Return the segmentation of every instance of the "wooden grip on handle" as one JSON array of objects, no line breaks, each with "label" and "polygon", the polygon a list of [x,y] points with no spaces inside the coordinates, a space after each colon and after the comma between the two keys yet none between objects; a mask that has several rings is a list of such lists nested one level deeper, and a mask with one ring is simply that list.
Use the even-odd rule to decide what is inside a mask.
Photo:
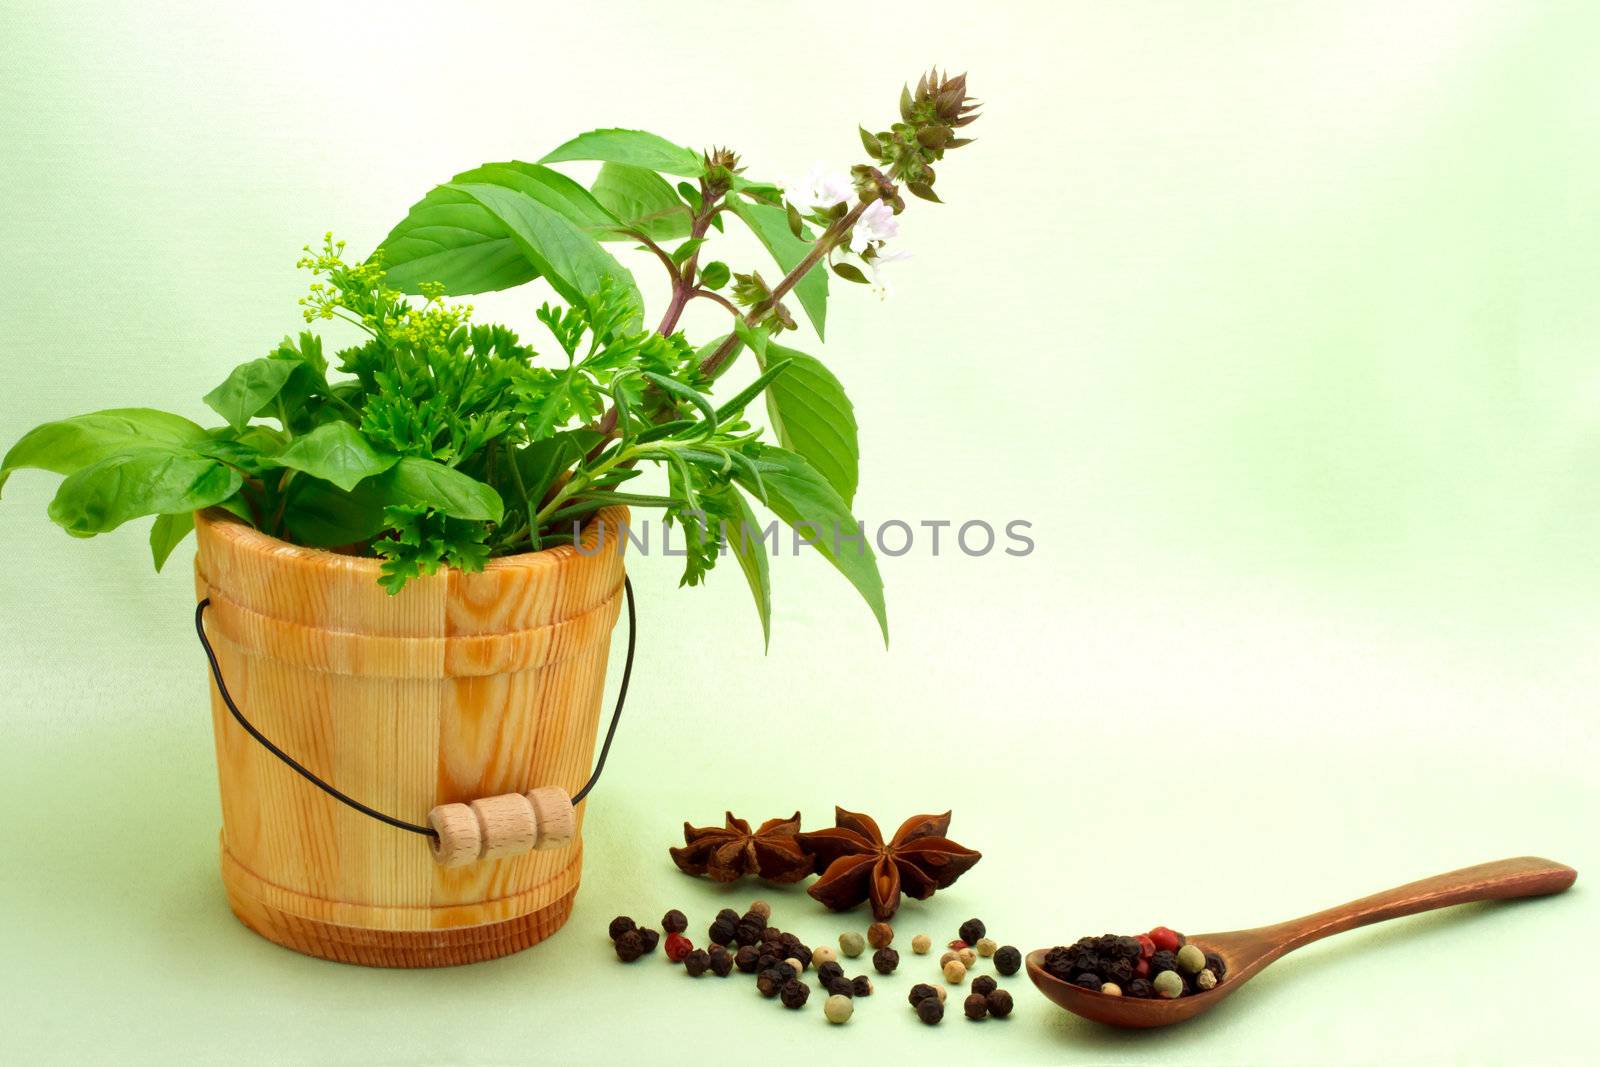
[{"label": "wooden grip on handle", "polygon": [[432,847],[435,860],[443,867],[462,867],[482,859],[503,859],[533,850],[563,848],[570,844],[576,833],[576,812],[569,795],[557,787],[542,787],[523,794],[507,794],[461,803],[438,805],[429,812],[428,822],[439,836]]}]

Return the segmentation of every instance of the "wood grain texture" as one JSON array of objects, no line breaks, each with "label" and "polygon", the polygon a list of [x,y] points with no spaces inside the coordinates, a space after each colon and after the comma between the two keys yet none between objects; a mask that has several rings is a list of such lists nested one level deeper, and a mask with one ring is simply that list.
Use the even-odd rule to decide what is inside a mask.
[{"label": "wood grain texture", "polygon": [[1413,882],[1300,918],[1246,930],[1191,936],[1189,942],[1221,956],[1227,969],[1225,979],[1212,990],[1175,999],[1140,999],[1102,994],[1061,980],[1043,970],[1045,948],[1030,953],[1026,960],[1029,976],[1047,997],[1069,1011],[1106,1024],[1128,1028],[1152,1028],[1184,1021],[1214,1008],[1273,961],[1311,942],[1368,924],[1469,902],[1541,896],[1562,892],[1574,883],[1577,873],[1573,868],[1538,857],[1518,857],[1469,867]]},{"label": "wood grain texture", "polygon": [[[612,632],[622,597],[625,509],[606,509],[586,532],[580,551],[571,546],[491,561],[481,574],[447,570],[414,581],[393,598],[375,583],[380,562],[289,545],[215,511],[197,515],[196,596],[212,598],[205,622],[230,690],[250,721],[310,770],[366,804],[409,821],[424,823],[433,807],[549,786],[576,793],[590,773]],[[517,952],[552,932],[565,920],[581,869],[582,804],[572,845],[447,869],[434,862],[429,840],[385,825],[331,800],[273,757],[234,723],[212,686],[212,705],[222,807],[223,879],[235,914],[263,936],[307,954],[373,965],[413,967],[461,963]]]}]

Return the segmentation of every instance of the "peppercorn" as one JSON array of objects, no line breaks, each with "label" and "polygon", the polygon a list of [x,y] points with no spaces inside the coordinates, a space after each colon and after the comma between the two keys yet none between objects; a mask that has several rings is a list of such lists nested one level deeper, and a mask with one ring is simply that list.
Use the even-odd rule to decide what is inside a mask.
[{"label": "peppercorn", "polygon": [[740,972],[746,974],[753,974],[758,972],[759,951],[753,946],[741,946],[734,957],[734,964]]},{"label": "peppercorn", "polygon": [[702,976],[710,967],[710,960],[708,952],[703,949],[695,949],[686,955],[683,961],[684,969],[689,976],[697,978]]},{"label": "peppercorn", "polygon": [[731,920],[720,916],[708,927],[708,939],[713,943],[724,946],[733,943],[737,936],[737,920]]},{"label": "peppercorn", "polygon": [[777,971],[769,969],[761,972],[757,979],[757,988],[762,996],[769,999],[777,995],[780,988],[785,981]]},{"label": "peppercorn", "polygon": [[1155,952],[1157,948],[1152,938],[1147,935],[1138,935],[1135,939],[1140,947],[1140,957],[1144,959],[1149,959]]},{"label": "peppercorn", "polygon": [[918,983],[912,987],[908,995],[908,1002],[913,1008],[923,999],[936,996],[939,991],[934,987],[926,983]]},{"label": "peppercorn", "polygon": [[721,946],[715,946],[709,951],[710,967],[711,971],[719,978],[727,978],[734,969],[735,963],[733,955]]},{"label": "peppercorn", "polygon": [[995,968],[1000,974],[1008,976],[1017,973],[1021,965],[1021,953],[1015,946],[1006,945],[997,949],[993,958]]},{"label": "peppercorn", "polygon": [[1149,931],[1147,935],[1154,944],[1157,950],[1166,950],[1175,952],[1181,945],[1180,936],[1168,927],[1158,926]]},{"label": "peppercorn", "polygon": [[1100,987],[1099,992],[1106,995],[1119,997],[1123,995],[1122,987],[1114,982],[1106,982]]},{"label": "peppercorn", "polygon": [[859,975],[852,979],[852,991],[854,996],[859,997],[863,997],[872,996],[874,989],[871,979],[865,975]]},{"label": "peppercorn", "polygon": [[986,999],[989,1014],[995,1018],[1002,1019],[1010,1015],[1014,1006],[1013,997],[1009,991],[1002,989],[996,989],[988,994]]},{"label": "peppercorn", "polygon": [[1136,978],[1148,978],[1150,974],[1150,960],[1141,958],[1134,963],[1134,974]]},{"label": "peppercorn", "polygon": [[663,929],[667,934],[682,933],[687,929],[687,919],[683,912],[673,909],[666,912],[662,918],[661,923]]},{"label": "peppercorn", "polygon": [[1114,982],[1121,982],[1125,983],[1132,980],[1135,975],[1135,962],[1124,958],[1113,960],[1103,967],[1105,977]]},{"label": "peppercorn", "polygon": [[636,930],[623,930],[613,943],[616,954],[622,962],[631,963],[639,959],[643,952],[642,942]]},{"label": "peppercorn", "polygon": [[942,969],[947,982],[957,985],[963,981],[966,971],[965,965],[958,959],[952,959],[945,963]]},{"label": "peppercorn", "polygon": [[985,995],[973,993],[966,997],[963,1003],[963,1011],[967,1018],[974,1021],[981,1021],[987,1017],[987,1000]]},{"label": "peppercorn", "polygon": [[784,960],[783,963],[792,969],[796,978],[807,969],[807,965],[804,959],[797,957],[791,957]]},{"label": "peppercorn", "polygon": [[825,961],[816,968],[816,975],[819,985],[825,988],[830,980],[843,976],[843,967],[836,961]]},{"label": "peppercorn", "polygon": [[1176,954],[1176,961],[1180,970],[1189,974],[1195,974],[1204,969],[1206,965],[1205,953],[1196,946],[1189,943],[1179,948]]},{"label": "peppercorn", "polygon": [[762,941],[761,935],[764,928],[763,922],[760,918],[747,915],[739,921],[735,928],[735,940],[740,947],[757,945]]},{"label": "peppercorn", "polygon": [[939,963],[941,968],[953,961],[959,961],[959,954],[953,950],[945,952],[940,958]]},{"label": "peppercorn", "polygon": [[737,923],[740,917],[738,913],[730,908],[724,908],[719,910],[715,917],[716,920]]},{"label": "peppercorn", "polygon": [[848,931],[840,934],[839,939],[840,949],[847,958],[858,958],[865,949],[865,938],[858,932]]},{"label": "peppercorn", "polygon": [[823,986],[830,995],[837,995],[854,996],[854,986],[851,980],[842,976],[831,977]]},{"label": "peppercorn", "polygon": [[968,947],[968,943],[959,938],[955,938],[947,943],[947,948],[957,951]]},{"label": "peppercorn", "polygon": [[788,957],[798,961],[800,971],[806,971],[811,965],[813,950],[809,947],[797,941],[793,946],[788,946]]},{"label": "peppercorn", "polygon": [[1143,999],[1151,998],[1154,994],[1152,984],[1144,978],[1137,978],[1130,983],[1125,991],[1127,996]]},{"label": "peppercorn", "polygon": [[987,937],[981,937],[974,945],[975,950],[979,956],[987,958],[993,956],[999,946],[996,941]]},{"label": "peppercorn", "polygon": [[1091,972],[1084,972],[1077,975],[1073,980],[1073,984],[1089,990],[1098,992],[1100,988],[1104,983],[1102,979],[1097,975]]},{"label": "peppercorn", "polygon": [[892,926],[885,922],[873,922],[867,929],[866,938],[869,945],[875,949],[885,948],[892,943],[894,932]]},{"label": "peppercorn", "polygon": [[829,997],[824,1005],[824,1015],[828,1022],[835,1025],[841,1025],[849,1021],[853,1013],[853,1000],[848,996],[836,994]]},{"label": "peppercorn", "polygon": [[939,997],[928,997],[923,999],[916,1004],[916,1012],[921,1022],[928,1025],[936,1025],[942,1020],[944,1013],[944,1003]]},{"label": "peppercorn", "polygon": [[773,968],[784,981],[794,980],[799,973],[796,961],[786,960],[780,962]]},{"label": "peppercorn", "polygon": [[1175,970],[1163,970],[1157,974],[1151,984],[1155,992],[1160,996],[1169,999],[1179,998],[1184,990],[1184,984],[1181,977]]},{"label": "peppercorn", "polygon": [[659,932],[651,928],[639,927],[635,931],[639,936],[643,953],[648,954],[654,952],[659,942],[660,936]]},{"label": "peppercorn", "polygon": [[749,913],[758,915],[765,920],[770,921],[772,909],[770,904],[763,900],[755,900],[748,909]]},{"label": "peppercorn", "polygon": [[1195,977],[1195,985],[1202,991],[1208,991],[1216,987],[1218,980],[1214,972],[1208,968],[1200,971]]},{"label": "peppercorn", "polygon": [[960,961],[967,969],[971,969],[975,965],[977,957],[975,951],[969,948],[965,948],[958,951],[957,955]]},{"label": "peppercorn", "polygon": [[813,950],[811,957],[812,964],[815,966],[820,966],[827,963],[837,961],[837,954],[833,948],[826,946],[819,946]]},{"label": "peppercorn", "polygon": [[1208,952],[1205,954],[1206,962],[1206,968],[1214,972],[1214,974],[1218,981],[1224,978],[1226,974],[1226,964],[1222,957],[1216,952]]},{"label": "peppercorn", "polygon": [[632,918],[619,915],[609,923],[609,938],[615,942],[622,934],[636,929],[636,923]]},{"label": "peppercorn", "polygon": [[894,948],[882,947],[875,952],[872,958],[873,966],[878,973],[886,975],[894,973],[899,964],[899,954]]},{"label": "peppercorn", "polygon": [[913,937],[911,944],[913,953],[920,955],[927,954],[931,948],[931,938],[925,934],[918,934]]},{"label": "peppercorn", "polygon": [[994,978],[986,975],[974,978],[971,985],[971,991],[985,996],[999,985]]},{"label": "peppercorn", "polygon": [[692,942],[680,932],[668,933],[665,942],[665,952],[668,959],[674,963],[681,962],[693,949]]},{"label": "peppercorn", "polygon": [[785,1008],[797,1010],[804,1006],[809,996],[809,986],[797,980],[789,980],[784,983],[780,990],[779,997]]},{"label": "peppercorn", "polygon": [[980,919],[972,918],[961,924],[958,932],[961,939],[970,946],[986,935],[986,926]]},{"label": "peppercorn", "polygon": [[1153,975],[1166,970],[1177,970],[1176,952],[1169,950],[1159,950],[1149,959],[1149,968]]}]

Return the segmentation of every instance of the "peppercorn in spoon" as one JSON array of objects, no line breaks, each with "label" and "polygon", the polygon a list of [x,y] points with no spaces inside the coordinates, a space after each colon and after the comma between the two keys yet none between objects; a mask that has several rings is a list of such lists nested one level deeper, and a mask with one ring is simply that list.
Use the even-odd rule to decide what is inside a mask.
[{"label": "peppercorn in spoon", "polygon": [[1046,948],[1033,951],[1026,957],[1028,976],[1050,1000],[1073,1013],[1109,1025],[1130,1028],[1153,1028],[1184,1021],[1210,1010],[1278,958],[1313,941],[1368,924],[1468,902],[1549,895],[1568,889],[1577,877],[1574,869],[1542,858],[1520,857],[1469,867],[1408,884],[1294,920],[1247,930],[1193,936],[1187,940],[1204,952],[1221,956],[1225,977],[1211,989],[1169,999],[1110,995],[1065,981],[1044,970]]}]

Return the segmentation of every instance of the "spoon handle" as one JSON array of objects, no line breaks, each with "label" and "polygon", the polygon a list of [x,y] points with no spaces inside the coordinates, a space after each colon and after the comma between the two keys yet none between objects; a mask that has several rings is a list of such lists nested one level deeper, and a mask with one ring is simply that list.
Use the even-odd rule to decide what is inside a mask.
[{"label": "spoon handle", "polygon": [[1368,924],[1468,902],[1549,895],[1571,887],[1576,877],[1575,869],[1539,857],[1518,857],[1473,866],[1427,878],[1352,901],[1302,918],[1279,924],[1273,929],[1282,940],[1284,952],[1316,940]]}]

